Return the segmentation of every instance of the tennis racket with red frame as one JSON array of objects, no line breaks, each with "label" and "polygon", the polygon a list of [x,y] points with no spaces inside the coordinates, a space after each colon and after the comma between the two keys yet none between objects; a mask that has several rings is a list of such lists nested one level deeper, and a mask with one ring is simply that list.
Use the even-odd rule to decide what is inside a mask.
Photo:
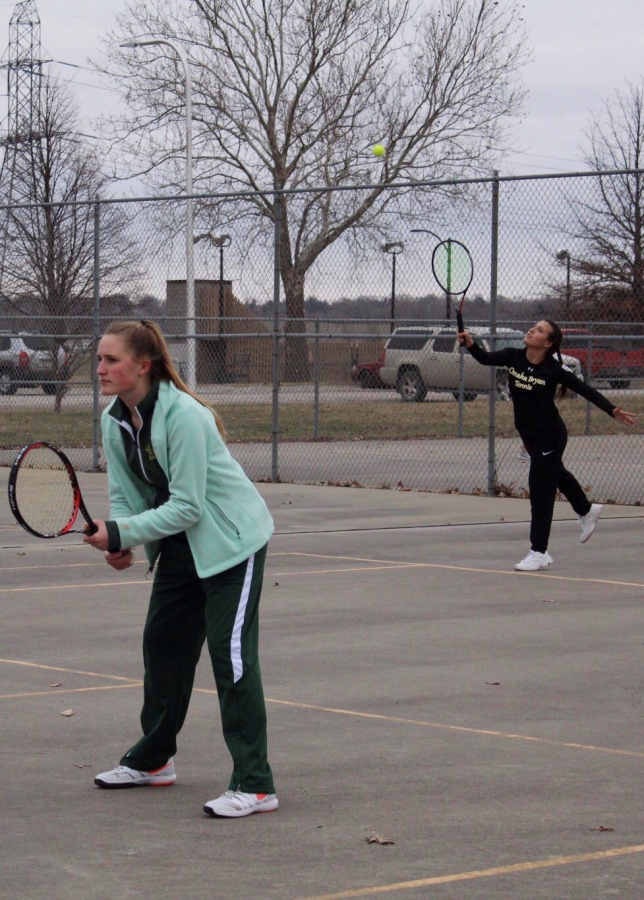
[{"label": "tennis racket with red frame", "polygon": [[[53,445],[43,441],[28,444],[20,450],[13,462],[9,477],[8,488],[9,504],[14,517],[23,528],[36,537],[49,539],[72,533],[94,534],[98,529],[85,506],[74,468],[64,452]],[[79,511],[88,524],[82,528],[74,528]]]},{"label": "tennis racket with red frame", "polygon": [[432,268],[436,281],[450,299],[454,295],[462,295],[456,313],[458,331],[463,333],[464,327],[462,313],[465,296],[473,278],[473,261],[468,249],[462,242],[449,239],[442,242],[435,247],[432,257]]}]

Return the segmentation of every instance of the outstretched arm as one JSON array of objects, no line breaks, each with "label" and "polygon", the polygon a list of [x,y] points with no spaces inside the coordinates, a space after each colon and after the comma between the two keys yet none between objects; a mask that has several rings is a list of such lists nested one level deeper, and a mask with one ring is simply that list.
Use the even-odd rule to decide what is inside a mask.
[{"label": "outstretched arm", "polygon": [[561,370],[560,381],[567,387],[594,404],[605,412],[624,424],[630,426],[634,425],[636,420],[633,414],[625,411],[615,405],[606,397],[601,393],[575,376],[571,371],[564,367]]},{"label": "outstretched arm", "polygon": [[484,349],[478,344],[473,339],[467,330],[457,333],[457,339],[459,343],[463,344],[470,353],[480,364],[488,366],[508,366],[510,363],[509,355],[510,356],[509,348],[504,348],[503,350],[490,352]]}]

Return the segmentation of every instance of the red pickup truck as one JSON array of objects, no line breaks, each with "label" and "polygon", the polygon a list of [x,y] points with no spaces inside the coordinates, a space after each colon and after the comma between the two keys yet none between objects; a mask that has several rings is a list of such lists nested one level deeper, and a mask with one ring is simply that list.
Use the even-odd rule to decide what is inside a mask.
[{"label": "red pickup truck", "polygon": [[385,351],[383,347],[382,352],[377,360],[367,362],[357,363],[353,366],[351,374],[352,380],[359,382],[363,389],[376,388],[381,389],[387,387],[381,380],[380,375],[380,370],[384,362]]},{"label": "red pickup truck", "polygon": [[628,337],[593,335],[583,329],[562,329],[564,336],[562,350],[567,355],[576,357],[580,361],[585,378],[590,370],[591,379],[606,380],[613,389],[628,388],[633,378],[644,378],[644,341],[634,341]]}]

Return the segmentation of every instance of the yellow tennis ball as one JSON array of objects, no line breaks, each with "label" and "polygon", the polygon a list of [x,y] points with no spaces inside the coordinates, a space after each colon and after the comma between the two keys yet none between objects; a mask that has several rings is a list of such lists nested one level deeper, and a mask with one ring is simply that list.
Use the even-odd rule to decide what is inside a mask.
[{"label": "yellow tennis ball", "polygon": [[385,155],[386,151],[384,146],[380,144],[376,144],[373,148],[373,152],[374,156],[378,157],[382,157]]}]

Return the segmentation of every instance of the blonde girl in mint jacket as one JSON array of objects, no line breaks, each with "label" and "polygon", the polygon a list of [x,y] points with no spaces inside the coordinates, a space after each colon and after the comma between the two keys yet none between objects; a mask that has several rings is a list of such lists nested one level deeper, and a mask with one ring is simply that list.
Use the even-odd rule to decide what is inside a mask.
[{"label": "blonde girl in mint jacket", "polygon": [[83,540],[103,552],[109,565],[120,571],[132,565],[134,546],[143,545],[151,569],[156,568],[143,638],[144,698],[141,720],[143,735],[125,754],[116,768],[96,776],[95,783],[103,789],[174,784],[176,739],[185,719],[201,649],[206,640],[217,687],[224,736],[234,764],[227,791],[203,807],[211,816],[236,817],[276,810],[278,803],[267,757],[266,714],[258,656],[258,610],[267,545],[274,525],[263,499],[226,448],[222,423],[214,412],[184,384],[173,365],[163,334],[155,323],[144,320],[112,323],[106,330],[98,346],[98,373],[102,395],[115,397],[102,416],[103,443],[108,465],[110,520],[97,520],[98,531]]}]

